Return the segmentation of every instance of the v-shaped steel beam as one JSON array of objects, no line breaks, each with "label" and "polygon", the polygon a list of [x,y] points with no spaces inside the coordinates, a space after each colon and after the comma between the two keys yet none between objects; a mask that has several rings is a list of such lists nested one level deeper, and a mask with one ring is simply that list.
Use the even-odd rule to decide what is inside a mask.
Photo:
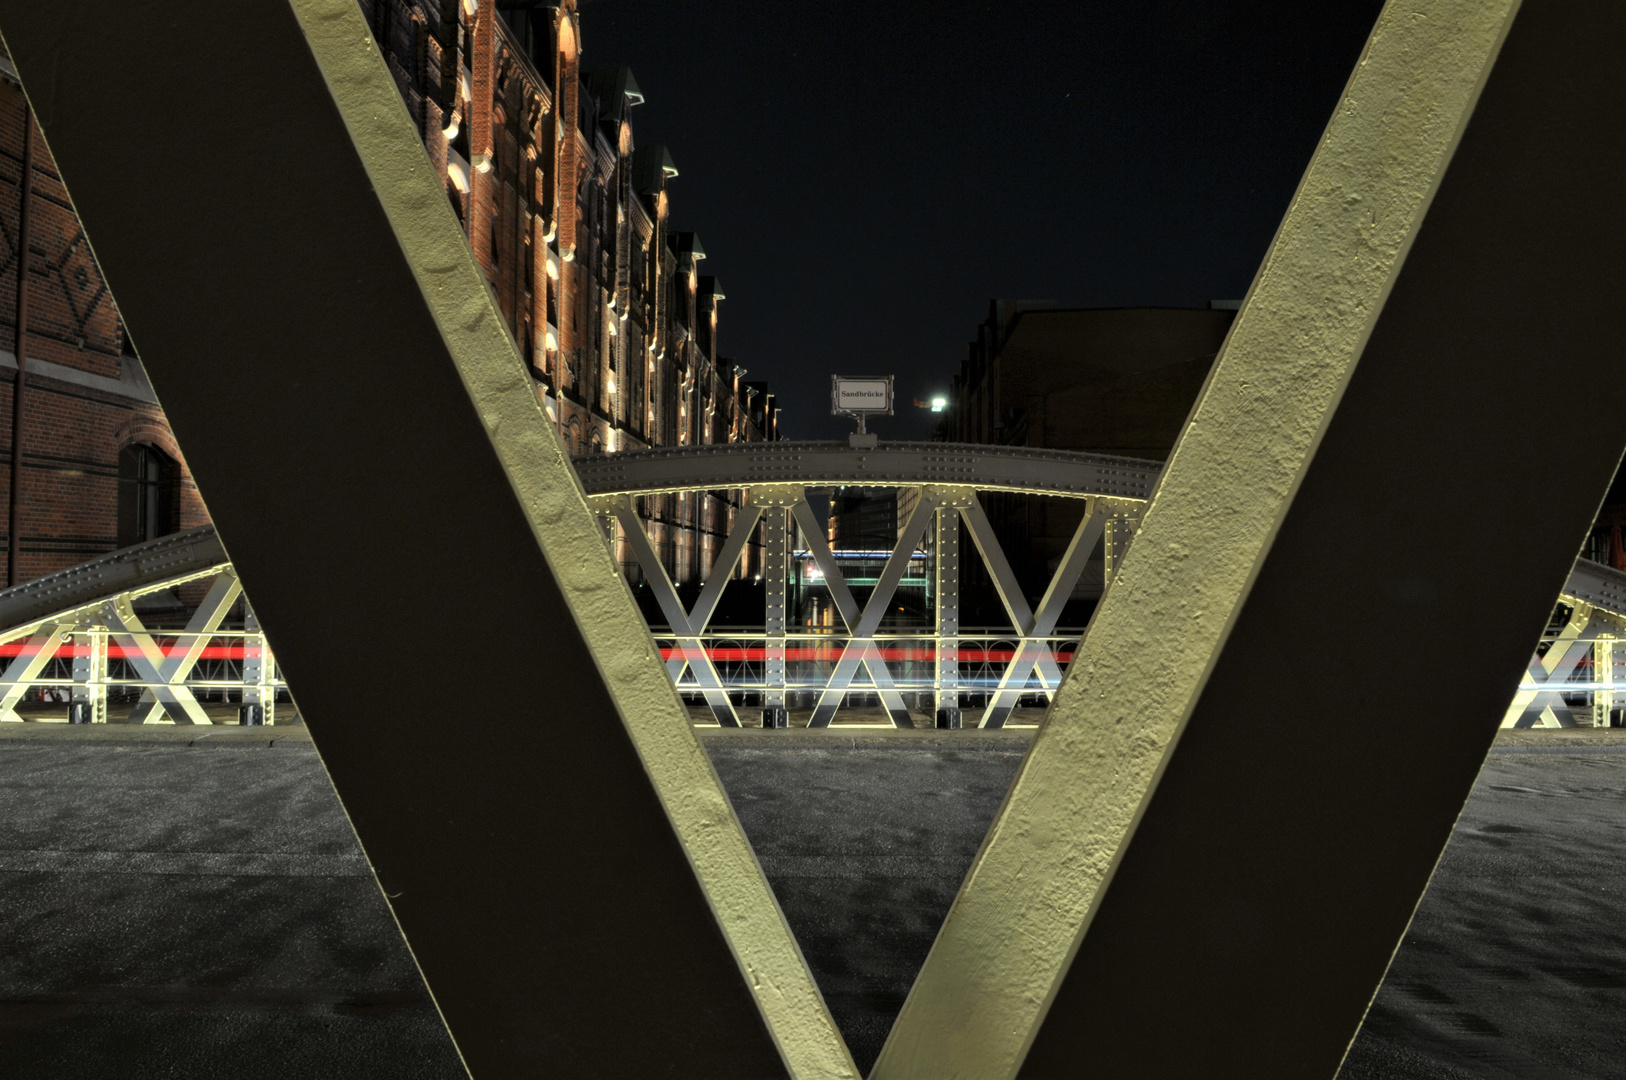
[{"label": "v-shaped steel beam", "polygon": [[[1162,1080],[1215,1076],[1284,1080],[1333,1078],[1439,857],[1626,444],[1626,365],[1616,314],[1626,289],[1626,222],[1617,196],[1626,156],[1618,73],[1626,45],[1626,5],[1576,0],[1411,0],[1385,8],[1040,732],[877,1062],[874,1080],[1094,1076]],[[1450,618],[1453,694],[1439,699],[1439,653],[1394,646]],[[1491,508],[1531,504],[1517,529],[1460,531]],[[1540,416],[1565,416],[1566,468],[1554,471]],[[1305,610],[1323,611],[1306,665],[1281,663],[1306,649]],[[1426,725],[1393,704],[1434,700]]]},{"label": "v-shaped steel beam", "polygon": [[[0,1],[0,31],[164,409],[388,901],[468,1069],[475,1077],[856,1077],[855,1069],[604,542],[394,82],[355,0],[219,3],[41,5]],[[482,671],[482,719],[500,702],[496,737],[475,737],[444,711],[413,710],[354,681],[355,670],[383,670],[430,647],[445,670]],[[331,647],[356,609],[368,612],[369,630]],[[185,122],[152,124],[184,101]]]},{"label": "v-shaped steel beam", "polygon": [[[1333,1076],[1438,857],[1621,453],[1626,376],[1614,313],[1626,288],[1626,229],[1612,185],[1626,168],[1614,73],[1626,46],[1626,7],[1578,0],[1412,0],[1386,8],[1044,726],[902,1012],[873,1078],[1241,1075],[1266,1080]],[[855,1071],[594,525],[388,74],[352,0],[222,5],[51,4],[0,0],[0,29],[208,503],[289,675],[335,786],[473,1075],[855,1077]],[[448,665],[494,672],[493,695],[514,710],[500,740],[478,740],[354,691],[354,665],[383,665],[430,640]],[[1432,651],[1393,655],[1443,591],[1436,569],[1449,548],[1452,574],[1483,586],[1451,595],[1461,691],[1421,726],[1389,707],[1425,696],[1439,678]],[[369,603],[379,630],[339,657],[326,643],[335,603]],[[1305,601],[1337,614],[1315,642],[1328,663],[1296,674],[1278,660],[1302,641]],[[1460,524],[1534,493],[1544,512],[1461,545]],[[1552,471],[1540,415],[1566,414],[1568,468]],[[505,628],[446,643],[446,624]],[[185,100],[187,124],[150,124]]]}]

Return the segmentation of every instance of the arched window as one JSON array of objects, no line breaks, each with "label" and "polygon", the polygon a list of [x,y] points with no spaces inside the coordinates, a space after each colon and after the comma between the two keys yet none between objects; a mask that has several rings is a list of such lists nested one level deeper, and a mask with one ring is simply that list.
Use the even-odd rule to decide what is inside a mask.
[{"label": "arched window", "polygon": [[121,449],[119,461],[119,497],[118,544],[123,547],[157,538],[177,530],[177,505],[178,467],[172,459],[152,445],[137,443]]}]

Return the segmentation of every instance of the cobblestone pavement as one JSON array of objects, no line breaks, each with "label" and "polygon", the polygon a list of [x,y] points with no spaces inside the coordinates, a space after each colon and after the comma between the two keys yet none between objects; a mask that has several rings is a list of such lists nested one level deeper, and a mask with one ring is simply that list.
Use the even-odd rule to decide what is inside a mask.
[{"label": "cobblestone pavement", "polygon": [[[251,736],[237,746],[84,742],[60,736],[0,741],[0,1077],[454,1078],[464,1075],[308,743]],[[1626,1077],[1626,807],[1626,752],[1574,745],[1557,754],[1516,747],[1494,754],[1341,1076],[1348,1080]],[[1022,740],[795,736],[769,747],[763,735],[706,742],[820,984],[862,1065],[872,1060],[1021,758]]]}]

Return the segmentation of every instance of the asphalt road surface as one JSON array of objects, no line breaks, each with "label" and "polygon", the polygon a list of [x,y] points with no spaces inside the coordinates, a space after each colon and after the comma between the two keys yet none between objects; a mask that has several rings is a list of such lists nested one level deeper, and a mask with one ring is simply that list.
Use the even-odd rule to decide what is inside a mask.
[{"label": "asphalt road surface", "polygon": [[[11,1078],[452,1078],[464,1076],[309,745],[245,748],[86,744],[55,737],[45,742],[0,741],[0,1076]],[[1345,1080],[1553,1080],[1626,1076],[1626,752],[1576,748],[1561,753],[1495,752],[1342,1075]],[[957,745],[848,739],[811,747],[802,741],[763,749],[760,740],[708,741],[715,762],[821,986],[861,1065],[873,1058],[1020,760],[1020,745],[1007,739]]]}]

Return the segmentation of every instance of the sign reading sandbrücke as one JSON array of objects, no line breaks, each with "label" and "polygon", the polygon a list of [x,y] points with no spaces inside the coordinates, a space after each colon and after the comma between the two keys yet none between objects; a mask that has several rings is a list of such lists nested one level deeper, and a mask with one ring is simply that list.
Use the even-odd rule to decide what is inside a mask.
[{"label": "sign reading sandbr\u00fccke", "polygon": [[832,414],[862,417],[872,415],[893,415],[893,376],[860,377],[832,375]]}]

